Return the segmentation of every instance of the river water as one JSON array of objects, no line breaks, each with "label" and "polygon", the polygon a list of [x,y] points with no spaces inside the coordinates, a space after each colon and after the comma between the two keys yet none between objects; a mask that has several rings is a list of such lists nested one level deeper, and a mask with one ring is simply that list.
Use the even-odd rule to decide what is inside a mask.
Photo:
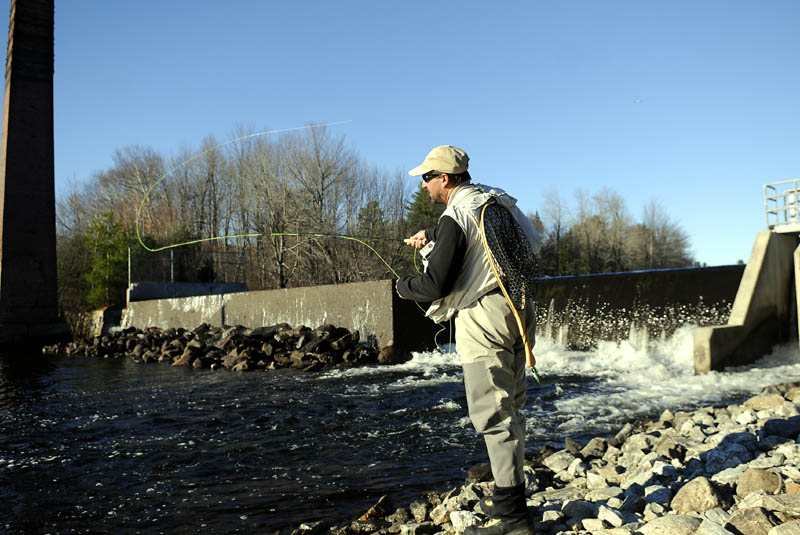
[{"label": "river water", "polygon": [[[422,353],[404,365],[337,370],[312,375],[293,371],[236,373],[87,358],[45,358],[35,353],[0,357],[0,533],[268,533],[288,530],[303,521],[321,519],[340,523],[359,515],[385,493],[398,504],[407,504],[427,490],[441,490],[463,482],[466,469],[486,459],[483,447],[467,418],[458,356],[454,353]],[[685,326],[668,339],[601,343],[594,352],[569,351],[551,340],[540,339],[535,346],[542,383],[529,380],[528,452],[538,451],[546,442],[562,448],[565,435],[578,439],[613,434],[625,422],[655,417],[665,409],[680,410],[708,404],[725,405],[745,398],[769,384],[800,380],[800,355],[795,344],[781,346],[754,365],[695,377],[692,372],[692,326]]]}]

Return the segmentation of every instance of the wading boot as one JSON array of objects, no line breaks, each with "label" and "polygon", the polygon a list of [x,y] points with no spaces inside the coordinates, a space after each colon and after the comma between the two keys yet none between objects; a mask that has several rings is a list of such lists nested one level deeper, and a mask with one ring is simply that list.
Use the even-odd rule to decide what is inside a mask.
[{"label": "wading boot", "polygon": [[481,512],[486,515],[491,517],[493,513],[494,509],[494,496],[485,496],[481,498],[478,505]]},{"label": "wading boot", "polygon": [[480,526],[471,526],[466,528],[464,535],[534,535],[534,528],[533,523],[528,513],[524,492],[524,484],[513,487],[496,487],[493,497],[481,501],[481,508],[491,517],[486,523]]}]

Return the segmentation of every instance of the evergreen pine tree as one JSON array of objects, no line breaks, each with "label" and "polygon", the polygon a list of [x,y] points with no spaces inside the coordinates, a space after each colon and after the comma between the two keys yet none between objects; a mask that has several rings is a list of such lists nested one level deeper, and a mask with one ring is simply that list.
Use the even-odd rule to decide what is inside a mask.
[{"label": "evergreen pine tree", "polygon": [[93,254],[91,269],[86,275],[86,279],[91,288],[87,297],[89,304],[97,308],[108,305],[122,304],[125,299],[125,292],[127,285],[127,250],[129,243],[128,235],[123,226],[116,218],[113,212],[107,211],[96,216],[88,227],[84,238]]},{"label": "evergreen pine tree", "polygon": [[426,229],[436,226],[439,218],[445,209],[445,205],[441,204],[436,204],[431,201],[427,191],[421,188],[415,192],[413,198],[408,207],[408,211],[406,221],[406,231],[409,236],[422,229]]}]

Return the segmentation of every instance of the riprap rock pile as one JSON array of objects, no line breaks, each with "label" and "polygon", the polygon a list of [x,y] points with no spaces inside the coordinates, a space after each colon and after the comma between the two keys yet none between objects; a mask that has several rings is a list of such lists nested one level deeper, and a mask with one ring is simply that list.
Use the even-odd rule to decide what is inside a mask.
[{"label": "riprap rock pile", "polygon": [[216,369],[223,368],[239,371],[263,369],[294,368],[306,371],[316,371],[332,367],[345,367],[379,363],[389,364],[404,360],[405,356],[389,347],[379,352],[375,347],[360,342],[359,332],[327,324],[314,329],[303,326],[293,328],[287,324],[255,328],[238,326],[221,328],[203,324],[191,330],[150,328],[143,331],[133,328],[123,329],[111,334],[43,347],[43,353],[110,358],[128,357],[139,362],[167,362],[175,366]]},{"label": "riprap rock pile", "polygon": [[[768,387],[742,404],[718,408],[707,407],[688,412],[664,412],[657,421],[624,426],[614,438],[597,437],[582,446],[567,438],[565,449],[545,451],[526,466],[529,510],[536,522],[537,534],[648,535],[800,535],[800,405],[800,382]],[[328,531],[336,535],[373,533],[411,535],[456,534],[486,518],[480,500],[491,493],[491,483],[473,481],[444,493],[433,493],[407,507],[393,509],[386,498],[353,523],[332,527],[320,522],[302,525],[293,535],[307,535]]]}]

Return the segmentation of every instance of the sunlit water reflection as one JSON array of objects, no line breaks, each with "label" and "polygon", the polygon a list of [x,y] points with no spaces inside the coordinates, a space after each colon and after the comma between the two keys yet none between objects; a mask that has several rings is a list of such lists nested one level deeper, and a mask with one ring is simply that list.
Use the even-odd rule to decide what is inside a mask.
[{"label": "sunlit water reflection", "polygon": [[[311,375],[292,371],[237,373],[138,364],[131,361],[5,356],[0,363],[0,532],[19,533],[189,532],[248,533],[290,529],[305,520],[345,521],[364,512],[381,494],[390,494],[398,504],[407,503],[427,490],[443,489],[463,481],[465,469],[484,460],[483,448],[467,418],[457,354],[426,353],[403,365],[340,370]],[[691,347],[693,328],[687,326],[668,339],[637,348],[635,343],[601,344],[594,352],[571,352],[544,338],[535,347],[543,384],[529,383],[528,424],[530,453],[548,442],[561,446],[565,435],[580,439],[613,433],[626,421],[656,417],[664,408],[683,409],[705,404],[724,405],[750,395],[768,384],[800,380],[800,356],[795,345],[783,346],[754,366],[700,376],[692,374]]]}]

